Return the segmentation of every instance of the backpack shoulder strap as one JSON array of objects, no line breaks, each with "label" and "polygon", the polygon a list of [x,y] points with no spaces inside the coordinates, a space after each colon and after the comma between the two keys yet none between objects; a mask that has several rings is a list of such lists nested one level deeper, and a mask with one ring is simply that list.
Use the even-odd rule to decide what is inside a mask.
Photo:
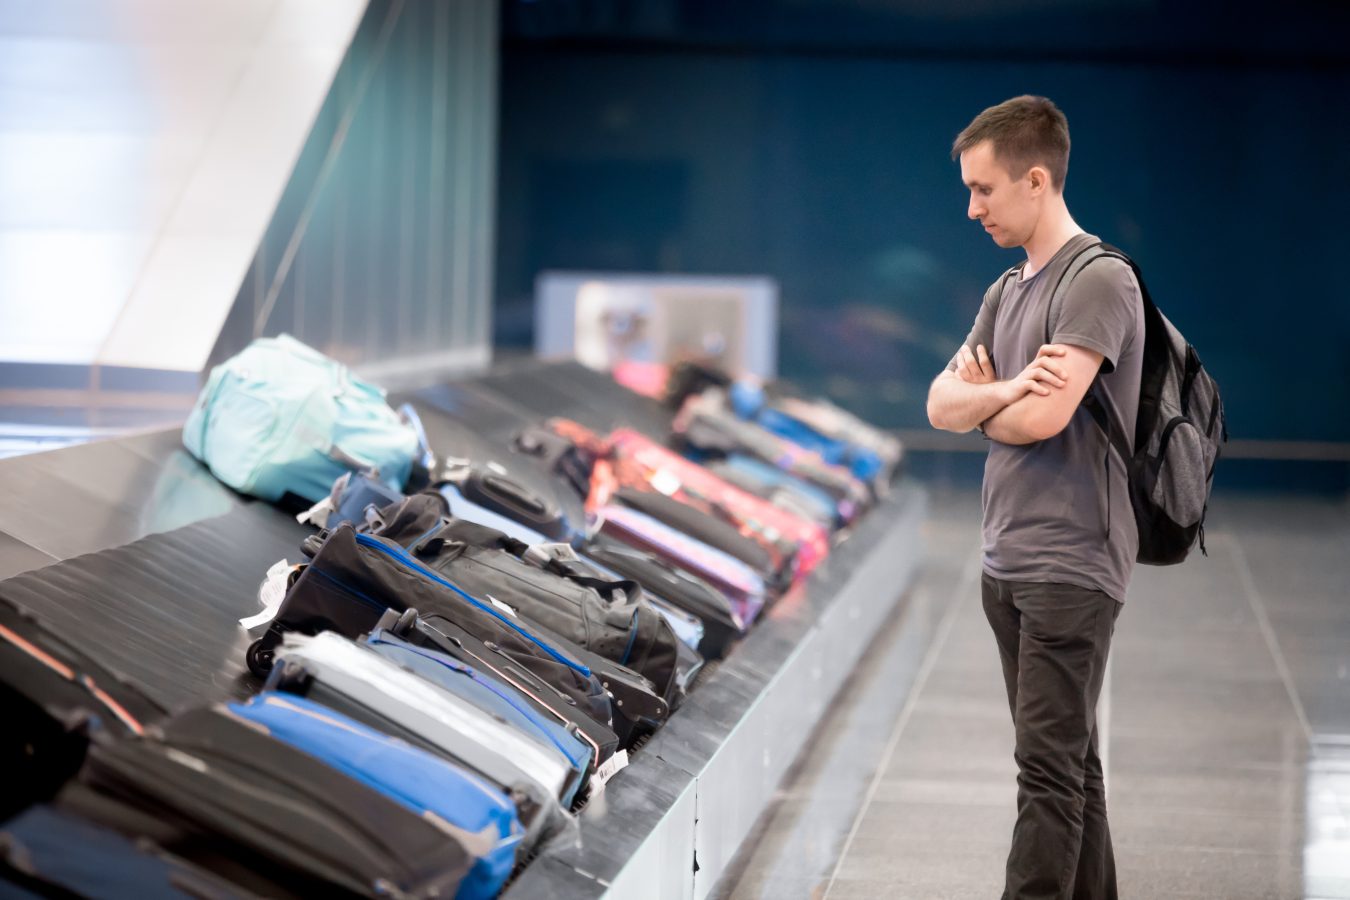
[{"label": "backpack shoulder strap", "polygon": [[999,283],[999,288],[996,294],[995,299],[994,311],[997,312],[1010,281],[1020,274],[1026,265],[1027,260],[1025,259],[1006,270],[1000,278]]},{"label": "backpack shoulder strap", "polygon": [[[1056,284],[1047,307],[1045,330],[1045,343],[1051,343],[1053,336],[1053,323],[1057,319],[1072,281],[1085,268],[1094,261],[1105,258],[1114,258],[1125,262],[1136,276],[1146,311],[1152,304],[1137,264],[1127,255],[1114,246],[1098,241],[1078,251],[1070,260]],[[1097,393],[1097,380],[1095,377],[1083,400],[1083,405],[1125,461],[1132,457],[1131,442],[1111,420]]]},{"label": "backpack shoulder strap", "polygon": [[1052,323],[1057,320],[1068,290],[1078,273],[1093,261],[1107,255],[1104,244],[1099,241],[1081,249],[1072,256],[1062,272],[1051,294],[1046,313],[1045,330],[1045,343],[1050,343],[1053,336]]}]

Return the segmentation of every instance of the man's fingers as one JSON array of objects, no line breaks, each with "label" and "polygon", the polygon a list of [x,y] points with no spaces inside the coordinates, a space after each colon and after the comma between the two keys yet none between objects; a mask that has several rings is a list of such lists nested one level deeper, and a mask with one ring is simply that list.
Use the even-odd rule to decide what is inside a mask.
[{"label": "man's fingers", "polygon": [[1030,375],[1039,381],[1048,382],[1057,387],[1063,387],[1066,383],[1066,379],[1058,375],[1052,370],[1046,367],[1042,366],[1033,369]]},{"label": "man's fingers", "polygon": [[1038,357],[1055,356],[1063,356],[1067,354],[1067,349],[1064,345],[1052,344],[1047,344],[1040,347],[1037,354]]},{"label": "man's fingers", "polygon": [[975,356],[969,348],[963,345],[961,349],[961,354],[967,377],[966,380],[975,383],[979,383],[982,379],[982,372],[977,361],[976,362]]},{"label": "man's fingers", "polygon": [[1029,366],[1029,370],[1046,372],[1058,379],[1067,380],[1068,376],[1068,372],[1066,367],[1057,363],[1052,362],[1047,358],[1038,358]]},{"label": "man's fingers", "polygon": [[977,346],[977,355],[980,366],[986,375],[994,378],[994,367],[984,345],[981,344]]},{"label": "man's fingers", "polygon": [[967,347],[962,345],[957,352],[956,373],[961,380],[967,382],[971,381],[969,370],[969,352]]}]

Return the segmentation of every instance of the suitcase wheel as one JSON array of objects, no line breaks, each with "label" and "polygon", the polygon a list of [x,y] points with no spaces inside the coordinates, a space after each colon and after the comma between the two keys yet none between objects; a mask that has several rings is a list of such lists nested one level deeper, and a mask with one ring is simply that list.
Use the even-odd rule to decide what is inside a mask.
[{"label": "suitcase wheel", "polygon": [[397,636],[404,637],[413,632],[418,618],[418,611],[414,608],[409,608],[402,613],[391,630]]},{"label": "suitcase wheel", "polygon": [[253,674],[261,678],[265,676],[271,671],[275,657],[273,649],[263,647],[265,641],[261,639],[249,645],[246,654],[246,662],[249,669]]}]

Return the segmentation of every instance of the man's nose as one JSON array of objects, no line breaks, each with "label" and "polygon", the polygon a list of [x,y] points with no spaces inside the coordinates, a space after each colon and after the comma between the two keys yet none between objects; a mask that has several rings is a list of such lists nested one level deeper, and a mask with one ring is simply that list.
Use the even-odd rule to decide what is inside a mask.
[{"label": "man's nose", "polygon": [[981,219],[986,212],[983,206],[973,198],[968,205],[968,218],[975,220]]}]

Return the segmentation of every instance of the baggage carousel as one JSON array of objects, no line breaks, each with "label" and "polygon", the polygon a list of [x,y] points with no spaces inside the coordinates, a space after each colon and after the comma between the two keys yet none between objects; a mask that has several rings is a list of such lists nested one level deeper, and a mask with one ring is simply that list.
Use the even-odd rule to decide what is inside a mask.
[{"label": "baggage carousel", "polygon": [[[682,707],[578,815],[577,828],[546,844],[507,888],[506,898],[706,897],[722,875],[884,620],[896,614],[922,559],[921,532],[927,496],[915,483],[902,479],[850,532],[805,583],[780,600],[722,662],[709,666]],[[183,449],[175,428],[0,461],[0,595],[25,609],[172,712],[208,701],[243,698],[259,688],[243,662],[249,639],[237,620],[258,611],[257,588],[268,567],[283,558],[299,562],[301,540],[312,531],[286,510],[236,494],[221,484]],[[525,422],[563,415],[599,431],[626,424],[663,438],[670,427],[669,411],[578,365],[529,362],[391,398],[415,403],[437,452],[473,455],[491,451]]]}]

